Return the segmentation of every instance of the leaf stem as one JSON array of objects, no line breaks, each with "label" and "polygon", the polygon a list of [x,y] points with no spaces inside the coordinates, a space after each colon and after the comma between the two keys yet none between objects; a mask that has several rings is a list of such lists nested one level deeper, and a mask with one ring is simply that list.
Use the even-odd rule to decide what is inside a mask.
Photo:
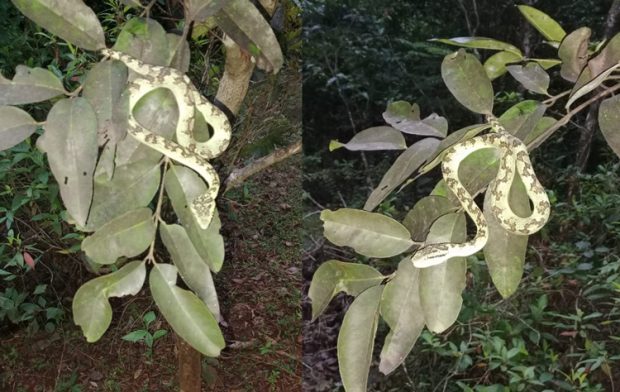
[{"label": "leaf stem", "polygon": [[573,90],[567,90],[563,92],[553,96],[550,96],[550,98],[542,102],[545,106],[549,107],[553,106],[558,99],[569,94]]},{"label": "leaf stem", "polygon": [[[170,163],[170,159],[165,155],[163,161],[164,167],[162,173],[160,182],[160,186],[156,208],[153,217],[157,232],[159,223],[163,221],[161,218],[161,211],[163,202],[164,186],[163,184],[165,175],[168,169]],[[155,248],[156,238],[154,238],[149,247],[148,253],[144,260],[146,262],[156,263],[155,258]]]},{"label": "leaf stem", "polygon": [[603,97],[609,95],[614,92],[620,89],[620,83],[610,88],[605,89],[580,105],[571,110],[564,116],[535,139],[530,142],[527,146],[529,150],[536,148],[549,138],[552,134],[560,128],[568,123],[574,115],[586,108],[591,104],[599,100]]}]

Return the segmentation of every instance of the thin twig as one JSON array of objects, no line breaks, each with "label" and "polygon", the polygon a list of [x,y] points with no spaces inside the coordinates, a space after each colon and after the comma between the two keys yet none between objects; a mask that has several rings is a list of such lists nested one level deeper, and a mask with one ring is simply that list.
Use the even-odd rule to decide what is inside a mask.
[{"label": "thin twig", "polygon": [[270,154],[255,161],[249,165],[241,168],[234,169],[225,181],[225,192],[229,191],[229,190],[239,186],[250,177],[271,166],[288,158],[293,155],[301,152],[302,148],[301,141],[298,141],[285,148],[277,150]]}]

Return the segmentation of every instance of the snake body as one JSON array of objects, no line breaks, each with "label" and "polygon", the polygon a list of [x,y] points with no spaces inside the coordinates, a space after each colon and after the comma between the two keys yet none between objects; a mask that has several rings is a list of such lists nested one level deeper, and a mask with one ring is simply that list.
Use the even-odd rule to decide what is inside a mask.
[{"label": "snake body", "polygon": [[[105,48],[101,53],[106,57],[121,61],[138,75],[128,84],[129,99],[128,134],[143,144],[196,171],[208,183],[208,189],[191,201],[190,208],[200,227],[206,229],[212,220],[215,209],[215,201],[220,185],[219,176],[207,160],[220,155],[228,146],[231,135],[231,127],[227,117],[222,111],[203,97],[186,75],[173,68],[147,64],[129,55]],[[171,91],[177,102],[179,114],[176,130],[177,143],[145,129],[134,117],[133,110],[140,99],[156,88],[166,88]],[[198,110],[213,129],[211,137],[206,142],[198,142],[194,139],[192,131],[195,123],[195,110]]]},{"label": "snake body", "polygon": [[[442,162],[442,175],[447,186],[457,198],[465,211],[473,221],[476,227],[476,233],[472,240],[462,243],[449,243],[429,244],[421,247],[411,258],[415,267],[424,268],[440,264],[453,257],[465,257],[476,253],[486,245],[489,237],[489,231],[487,221],[471,195],[465,188],[459,178],[458,171],[461,162],[473,152],[481,149],[494,148],[500,151],[500,164],[496,177],[489,185],[487,192],[491,192],[491,212],[503,228],[512,233],[522,235],[530,235],[541,229],[549,218],[550,204],[544,189],[539,182],[533,170],[526,146],[518,139],[508,133],[495,117],[490,118],[492,132],[458,143],[447,150]],[[510,189],[517,172],[525,185],[526,192],[533,205],[531,216],[521,217],[513,212],[508,202]]]}]

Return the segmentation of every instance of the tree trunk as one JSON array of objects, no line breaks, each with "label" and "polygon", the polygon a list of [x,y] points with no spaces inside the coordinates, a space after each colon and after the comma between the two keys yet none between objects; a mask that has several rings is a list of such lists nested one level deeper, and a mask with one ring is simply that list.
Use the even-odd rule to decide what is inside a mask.
[{"label": "tree trunk", "polygon": [[176,338],[176,343],[178,363],[178,370],[179,392],[201,392],[201,374],[202,370],[201,353],[196,350],[177,335]]}]

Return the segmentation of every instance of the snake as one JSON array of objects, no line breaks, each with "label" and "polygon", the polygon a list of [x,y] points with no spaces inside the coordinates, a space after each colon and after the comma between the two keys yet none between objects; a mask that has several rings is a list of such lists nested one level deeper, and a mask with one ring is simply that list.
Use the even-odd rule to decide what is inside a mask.
[{"label": "snake", "polygon": [[[454,257],[467,257],[483,249],[489,239],[489,229],[488,224],[482,212],[459,178],[458,171],[461,162],[473,152],[483,149],[493,148],[499,151],[499,167],[495,178],[489,184],[487,192],[491,192],[490,199],[490,212],[500,225],[508,232],[519,235],[530,235],[540,230],[549,219],[550,205],[546,192],[538,180],[532,167],[527,148],[522,141],[508,133],[495,116],[486,117],[491,126],[491,132],[458,143],[446,150],[441,167],[443,180],[452,193],[456,196],[463,209],[476,225],[476,234],[471,240],[461,243],[450,243],[424,244],[410,258],[416,268],[425,268],[441,264]],[[531,214],[527,217],[518,216],[512,209],[509,203],[509,193],[517,172],[525,186],[525,190],[533,208]]]},{"label": "snake", "polygon": [[[122,52],[106,48],[101,51],[103,57],[121,61],[137,76],[128,82],[129,107],[127,133],[139,142],[196,171],[208,183],[208,189],[190,202],[190,209],[200,227],[206,229],[213,218],[216,206],[215,202],[220,186],[219,176],[208,160],[219,156],[228,146],[231,136],[231,126],[226,114],[204,97],[185,74],[174,68],[149,64]],[[166,88],[172,92],[179,110],[179,116],[175,133],[176,142],[148,130],[137,121],[133,114],[133,109],[142,97],[157,88]],[[207,141],[197,142],[193,135],[196,110],[200,112],[213,130],[211,137]]]}]

